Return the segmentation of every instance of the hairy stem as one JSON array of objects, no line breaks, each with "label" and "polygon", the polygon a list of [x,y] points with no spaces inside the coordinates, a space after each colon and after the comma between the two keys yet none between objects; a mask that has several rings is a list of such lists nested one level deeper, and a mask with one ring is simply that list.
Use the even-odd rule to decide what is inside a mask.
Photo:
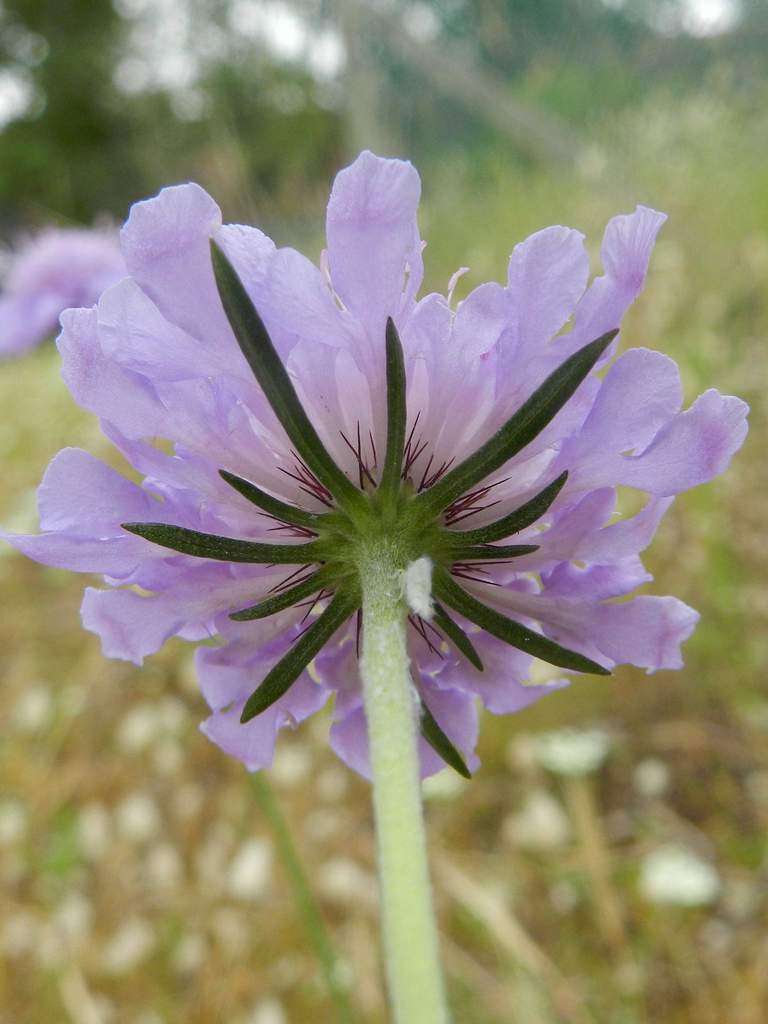
[{"label": "hairy stem", "polygon": [[444,1024],[448,1020],[428,870],[418,754],[419,704],[410,676],[406,645],[406,609],[402,600],[397,555],[383,543],[361,563],[363,626],[362,680],[369,739],[381,893],[386,971],[395,1024]]}]

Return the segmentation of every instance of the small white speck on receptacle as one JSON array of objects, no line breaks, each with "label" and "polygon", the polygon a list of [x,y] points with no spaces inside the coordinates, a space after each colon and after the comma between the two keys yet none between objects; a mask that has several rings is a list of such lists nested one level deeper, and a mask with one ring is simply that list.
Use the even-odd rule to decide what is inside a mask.
[{"label": "small white speck on receptacle", "polygon": [[429,621],[433,616],[434,612],[432,596],[432,575],[433,563],[428,557],[422,556],[409,564],[403,573],[403,591],[407,605],[413,613]]}]

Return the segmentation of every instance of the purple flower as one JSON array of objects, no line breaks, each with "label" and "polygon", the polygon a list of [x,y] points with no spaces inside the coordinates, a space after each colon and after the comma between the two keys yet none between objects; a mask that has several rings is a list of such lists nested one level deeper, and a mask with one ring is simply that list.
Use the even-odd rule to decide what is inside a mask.
[{"label": "purple flower", "polygon": [[116,234],[106,230],[72,229],[47,229],[35,237],[24,242],[13,256],[5,276],[3,293],[0,297],[0,356],[11,356],[23,353],[53,333],[57,328],[61,312],[68,307],[90,305],[97,301],[102,292],[125,276],[127,272]]},{"label": "purple flower", "polygon": [[[566,677],[530,686],[534,655],[569,670],[606,672],[624,662],[652,671],[681,667],[681,645],[694,629],[698,614],[674,597],[626,596],[651,579],[639,558],[676,494],[721,474],[745,438],[747,405],[710,389],[685,410],[675,362],[657,352],[633,348],[609,364],[622,315],[639,294],[663,214],[641,207],[608,223],[602,246],[603,275],[592,280],[581,233],[561,226],[541,230],[513,249],[506,284],[483,283],[453,310],[449,295],[417,296],[422,278],[422,249],[416,219],[421,183],[411,164],[364,153],[336,178],[327,212],[327,247],[319,269],[292,248],[278,248],[256,228],[223,224],[215,202],[195,184],[173,187],[134,207],[120,237],[129,277],[107,290],[95,308],[67,310],[59,343],[65,379],[77,402],[100,417],[104,431],[144,480],[137,486],[82,450],[66,449],[53,458],[39,490],[41,536],[4,536],[21,551],[44,564],[103,575],[108,588],[85,590],[83,624],[100,635],[105,655],[139,663],[172,636],[220,641],[196,651],[202,692],[212,712],[201,728],[210,739],[253,769],[270,764],[278,730],[299,723],[335,695],[332,747],[354,769],[367,772],[367,741],[357,665],[359,581],[355,576],[355,546],[373,529],[402,549],[403,568],[425,555],[432,564],[433,619],[411,613],[410,646],[413,680],[424,706],[423,772],[429,775],[444,763],[476,765],[477,697],[496,715],[514,712],[568,683]],[[645,491],[647,503],[635,516],[616,515],[617,486]]]}]

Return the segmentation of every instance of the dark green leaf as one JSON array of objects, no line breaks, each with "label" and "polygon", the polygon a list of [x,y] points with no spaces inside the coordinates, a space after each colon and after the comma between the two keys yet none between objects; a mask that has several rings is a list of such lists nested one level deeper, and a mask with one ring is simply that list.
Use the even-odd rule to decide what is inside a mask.
[{"label": "dark green leaf", "polygon": [[219,475],[232,487],[252,503],[270,515],[286,523],[308,529],[316,529],[323,517],[319,514],[311,513],[288,504],[268,494],[252,483],[236,475],[225,470],[219,470]]},{"label": "dark green leaf", "polygon": [[308,578],[269,597],[254,605],[229,615],[233,621],[248,621],[267,617],[292,606],[297,602],[318,592],[322,589],[328,577],[320,570]]},{"label": "dark green leaf", "polygon": [[554,665],[571,670],[602,675],[610,675],[609,671],[589,658],[572,651],[510,619],[479,601],[462,588],[445,569],[435,568],[433,578],[433,589],[436,596],[462,615],[502,641]]},{"label": "dark green leaf", "polygon": [[291,564],[310,563],[317,560],[318,551],[316,542],[301,544],[285,544],[277,545],[246,541],[205,533],[181,527],[159,523],[122,523],[122,528],[147,540],[180,553],[229,562]]},{"label": "dark green leaf", "polygon": [[424,701],[422,700],[421,705],[420,726],[423,737],[444,761],[461,775],[469,780],[472,776],[461,754],[439,725]]},{"label": "dark green leaf", "polygon": [[502,545],[498,546],[486,545],[469,545],[452,549],[451,556],[454,562],[470,562],[499,559],[504,560],[529,554],[538,550],[538,545]]},{"label": "dark green leaf", "polygon": [[419,507],[424,515],[437,514],[447,508],[450,504],[500,467],[529,444],[547,425],[571,397],[619,331],[613,330],[583,347],[564,361],[494,435],[470,456],[415,499],[414,507]]},{"label": "dark green leaf", "polygon": [[472,665],[480,671],[484,670],[483,664],[474,646],[465,632],[445,611],[439,604],[435,603],[434,608],[433,621],[445,634],[457,649],[470,661]]},{"label": "dark green leaf", "polygon": [[365,497],[337,466],[325,448],[303,409],[289,376],[254,305],[233,267],[221,248],[211,239],[212,264],[222,305],[241,349],[276,416],[285,430],[296,451],[309,469],[340,503],[360,507]]},{"label": "dark green leaf", "polygon": [[359,606],[359,600],[343,592],[337,592],[327,607],[306,631],[301,634],[281,660],[270,670],[260,685],[250,696],[241,715],[241,723],[246,723],[269,707],[284,695],[313,658],[338,629],[353,613]]},{"label": "dark green leaf", "polygon": [[452,536],[465,543],[487,543],[503,539],[526,528],[539,520],[552,504],[566,482],[568,475],[567,471],[561,474],[556,479],[527,502],[507,515],[494,522],[472,530],[460,531],[449,531]]},{"label": "dark green leaf", "polygon": [[398,492],[402,467],[406,427],[406,381],[403,352],[401,342],[393,320],[389,316],[386,326],[386,372],[387,394],[387,444],[379,491],[385,501],[391,501]]}]

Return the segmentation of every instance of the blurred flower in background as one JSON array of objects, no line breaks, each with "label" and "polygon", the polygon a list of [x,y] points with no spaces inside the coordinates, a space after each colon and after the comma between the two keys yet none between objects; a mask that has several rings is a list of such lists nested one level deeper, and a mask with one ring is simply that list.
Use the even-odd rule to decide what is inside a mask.
[{"label": "blurred flower in background", "polygon": [[716,901],[720,888],[720,883],[717,871],[708,863],[683,846],[665,845],[649,853],[642,862],[640,876],[640,888],[644,897],[652,902],[673,904],[690,907],[702,906]]},{"label": "blurred flower in background", "polygon": [[611,744],[610,736],[601,729],[594,728],[586,730],[564,729],[535,735],[520,741],[520,746],[534,757],[543,767],[556,774],[569,775],[585,775],[596,771],[603,763],[609,752]]},{"label": "blurred flower in background", "polygon": [[8,258],[0,302],[0,356],[7,357],[22,354],[58,330],[59,316],[64,309],[71,307],[92,306],[106,289],[127,274],[115,232],[105,229],[73,228],[69,229],[49,228],[22,243]]}]

